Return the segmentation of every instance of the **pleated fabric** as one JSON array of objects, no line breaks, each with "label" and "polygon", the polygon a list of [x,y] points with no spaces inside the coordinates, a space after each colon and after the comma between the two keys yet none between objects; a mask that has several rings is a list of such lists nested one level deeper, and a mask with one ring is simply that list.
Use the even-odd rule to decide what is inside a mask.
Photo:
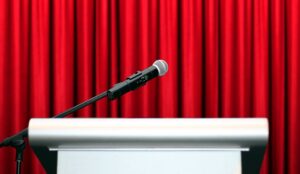
[{"label": "pleated fabric", "polygon": [[[91,117],[140,118],[144,117],[167,118],[173,117],[210,118],[223,118],[268,117],[270,125],[270,138],[261,171],[262,174],[300,174],[300,140],[297,136],[300,131],[300,25],[300,0],[141,0],[1,0],[0,5],[0,140],[21,130],[27,126],[30,118],[45,118],[53,116],[111,87],[136,71],[148,67],[157,59],[164,59],[170,66],[167,74],[149,82],[144,86],[113,101],[105,99],[72,114],[73,117]],[[0,153],[0,174],[15,173],[14,152],[11,148],[1,148]],[[32,174],[45,173],[29,147],[25,151],[23,172]]]}]

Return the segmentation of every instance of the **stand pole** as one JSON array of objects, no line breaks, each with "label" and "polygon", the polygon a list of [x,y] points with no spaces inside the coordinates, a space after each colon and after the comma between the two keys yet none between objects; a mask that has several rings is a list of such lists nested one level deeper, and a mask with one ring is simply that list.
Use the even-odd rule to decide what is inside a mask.
[{"label": "stand pole", "polygon": [[22,139],[17,139],[12,142],[11,147],[15,148],[16,154],[16,174],[21,174],[21,166],[23,159],[23,152],[25,148],[26,144],[25,146],[25,141],[21,138]]}]

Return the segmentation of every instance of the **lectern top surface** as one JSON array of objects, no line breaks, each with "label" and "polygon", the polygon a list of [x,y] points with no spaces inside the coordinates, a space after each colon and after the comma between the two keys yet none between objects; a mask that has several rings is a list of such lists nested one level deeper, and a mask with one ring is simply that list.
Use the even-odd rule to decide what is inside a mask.
[{"label": "lectern top surface", "polygon": [[263,146],[267,143],[268,131],[268,124],[267,120],[262,118],[234,119],[124,119],[82,118],[80,119],[31,119],[29,127],[29,137],[31,146],[46,146],[52,148],[72,148],[76,147],[95,148],[172,148],[212,148],[216,147],[233,148],[240,148],[254,146]]}]

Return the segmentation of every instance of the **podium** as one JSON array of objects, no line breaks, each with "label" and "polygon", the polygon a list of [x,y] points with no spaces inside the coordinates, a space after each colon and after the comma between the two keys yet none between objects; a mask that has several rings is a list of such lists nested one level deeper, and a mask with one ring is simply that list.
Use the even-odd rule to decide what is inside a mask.
[{"label": "podium", "polygon": [[31,119],[29,125],[29,142],[41,162],[47,173],[68,174],[184,174],[258,174],[261,166],[268,137],[268,124],[267,119],[261,118],[244,118],[234,119],[228,118],[210,119],[206,118],[200,119],[177,118],[163,119],[151,119],[145,118],[141,119],[101,118],[81,118],[53,119]]}]

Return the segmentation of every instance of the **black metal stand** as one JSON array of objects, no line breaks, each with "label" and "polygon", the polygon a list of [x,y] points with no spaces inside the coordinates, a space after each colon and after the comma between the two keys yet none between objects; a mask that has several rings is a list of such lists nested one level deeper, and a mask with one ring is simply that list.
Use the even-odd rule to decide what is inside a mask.
[{"label": "black metal stand", "polygon": [[[158,76],[164,75],[167,71],[167,65],[165,61],[161,60],[156,60],[153,65],[142,71],[138,71],[138,72],[128,77],[126,80],[115,85],[110,89],[79,104],[51,118],[63,118],[70,114],[71,114],[82,108],[91,104],[107,96],[109,100],[112,100],[119,97],[124,94],[139,87],[143,85],[148,81]],[[0,147],[14,147],[16,150],[17,172],[17,174],[21,173],[21,164],[23,155],[23,151],[25,146],[24,138],[28,137],[28,128],[27,128],[14,135],[7,138],[0,143]]]},{"label": "black metal stand", "polygon": [[25,146],[25,141],[22,139],[18,140],[15,140],[13,141],[11,146],[14,148],[15,148],[16,152],[16,174],[21,174],[21,164],[23,160],[23,152],[25,148],[26,144]]},{"label": "black metal stand", "polygon": [[[18,133],[5,139],[5,140],[0,143],[0,148],[3,147],[11,147],[15,148],[16,152],[16,172],[17,174],[21,174],[21,165],[23,158],[23,152],[26,146],[25,147],[25,143],[24,138],[28,137],[28,128],[27,128],[25,129],[24,129]],[[70,114],[74,113],[75,112],[80,109],[84,108],[84,107],[93,103],[107,96],[107,91],[104,92],[79,104],[57,115],[51,118],[63,118]]]}]

